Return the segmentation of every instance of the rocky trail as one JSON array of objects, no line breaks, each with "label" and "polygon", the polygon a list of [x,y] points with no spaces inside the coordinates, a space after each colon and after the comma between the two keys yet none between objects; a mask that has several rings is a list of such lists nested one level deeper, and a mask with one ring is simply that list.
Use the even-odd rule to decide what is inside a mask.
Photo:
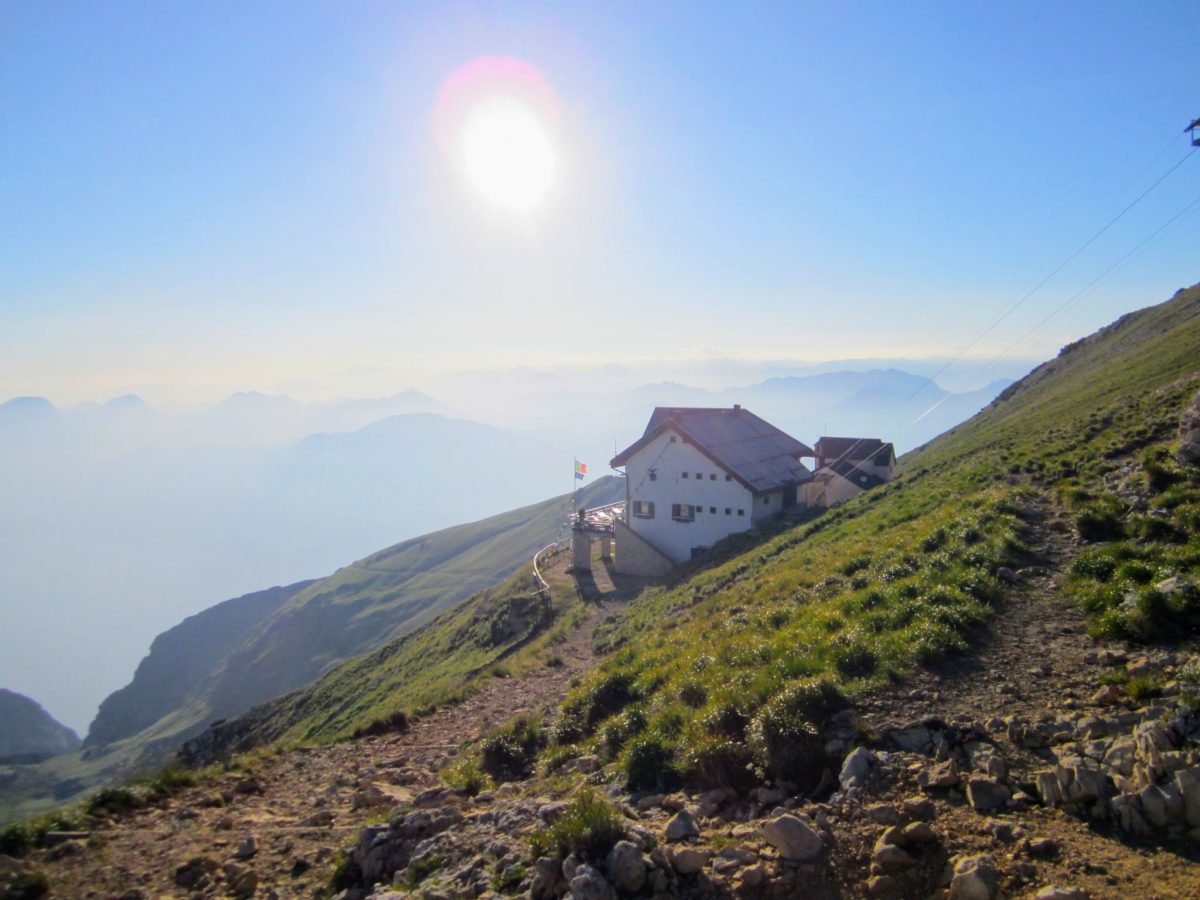
[{"label": "rocky trail", "polygon": [[[378,821],[398,806],[427,805],[447,794],[437,774],[484,733],[517,714],[548,710],[558,703],[571,680],[593,664],[592,637],[597,626],[624,606],[617,594],[617,599],[592,605],[590,616],[555,648],[558,664],[515,677],[497,677],[464,701],[413,721],[406,732],[265,756],[247,773],[232,772],[198,788],[187,789],[157,807],[145,809],[84,834],[62,834],[39,861],[50,878],[51,896],[69,898],[210,897],[214,896],[305,897],[326,895],[339,850],[364,824]],[[546,575],[556,590],[568,589],[565,555]]]},{"label": "rocky trail", "polygon": [[[1058,586],[1076,539],[1065,517],[1048,498],[1035,497],[1024,512],[1026,556],[1013,571],[1001,571],[1006,596],[970,654],[917,673],[839,713],[822,736],[829,769],[813,791],[791,784],[690,793],[628,795],[594,756],[569,761],[562,770],[585,774],[625,813],[625,838],[604,861],[529,859],[529,836],[561,815],[576,781],[555,776],[508,784],[470,798],[444,788],[436,774],[485,731],[518,713],[548,709],[562,697],[571,679],[595,663],[591,642],[595,627],[620,605],[600,605],[558,650],[563,665],[490,682],[470,699],[413,723],[408,732],[267,757],[248,774],[235,773],[84,836],[65,836],[36,861],[50,874],[54,897],[310,897],[326,895],[341,849],[349,846],[351,882],[344,898],[418,896],[432,899],[520,894],[538,900],[614,900],[618,897],[883,897],[963,900],[1200,897],[1200,720],[1183,701],[1180,675],[1200,662],[1179,649],[1102,645],[1087,635],[1084,616],[1061,597]],[[1162,685],[1161,696],[1132,697],[1119,682],[1144,673]],[[605,570],[580,584],[585,596],[614,588]],[[573,584],[560,565],[547,574],[553,589],[566,590]]]}]

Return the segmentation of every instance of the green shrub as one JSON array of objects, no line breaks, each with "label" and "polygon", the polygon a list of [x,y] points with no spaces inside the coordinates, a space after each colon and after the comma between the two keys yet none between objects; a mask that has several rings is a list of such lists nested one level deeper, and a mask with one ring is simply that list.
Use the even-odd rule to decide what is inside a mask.
[{"label": "green shrub", "polygon": [[922,552],[929,554],[933,553],[939,549],[946,543],[948,536],[944,527],[939,526],[922,540],[920,545]]},{"label": "green shrub", "polygon": [[682,702],[693,709],[697,709],[701,707],[706,703],[708,698],[707,693],[703,686],[695,682],[689,682],[680,687],[679,696]]},{"label": "green shrub", "polygon": [[384,735],[389,733],[406,731],[410,725],[407,713],[403,710],[396,710],[377,717],[372,720],[366,725],[357,729],[352,733],[355,739],[363,737]]},{"label": "green shrub", "polygon": [[592,728],[599,722],[620,711],[627,705],[637,699],[638,695],[633,686],[632,677],[624,673],[614,673],[601,681],[590,693],[586,722],[588,727]]},{"label": "green shrub", "polygon": [[624,768],[627,783],[629,790],[668,790],[677,786],[680,780],[672,748],[656,738],[647,737],[634,741],[628,748],[625,755]]},{"label": "green shrub", "polygon": [[1082,540],[1095,542],[1117,540],[1125,536],[1124,523],[1119,512],[1108,505],[1097,505],[1086,506],[1073,515],[1073,523],[1078,534]]},{"label": "green shrub", "polygon": [[610,759],[615,757],[629,740],[644,731],[646,727],[646,719],[644,711],[639,707],[632,707],[627,709],[620,715],[610,720],[602,729],[601,742]]},{"label": "green shrub", "polygon": [[839,674],[847,678],[866,677],[872,675],[878,667],[878,658],[875,652],[867,645],[863,634],[853,632],[837,636],[834,642],[834,664]]},{"label": "green shrub", "polygon": [[1176,528],[1173,520],[1152,516],[1135,516],[1131,523],[1131,530],[1134,537],[1143,542],[1185,542],[1188,534]]},{"label": "green shrub", "polygon": [[140,808],[144,801],[132,791],[126,788],[117,787],[103,789],[91,797],[87,802],[86,809],[90,815],[100,815],[119,816]]},{"label": "green shrub", "polygon": [[538,752],[544,744],[539,723],[531,717],[522,716],[491,733],[484,739],[481,750],[480,767],[488,774],[498,780],[511,780],[527,777],[531,772]]},{"label": "green shrub", "polygon": [[442,781],[453,790],[463,795],[473,797],[491,786],[491,781],[487,774],[483,772],[477,760],[470,758],[464,758],[440,772]]},{"label": "green shrub", "polygon": [[773,779],[792,781],[806,788],[811,788],[823,770],[824,764],[823,744],[818,729],[834,711],[844,706],[844,698],[829,679],[818,679],[801,683],[785,690],[770,700],[752,720],[747,730],[747,740],[760,765]]},{"label": "green shrub", "polygon": [[1070,563],[1070,575],[1081,578],[1088,578],[1100,582],[1107,582],[1116,571],[1117,563],[1110,555],[1092,550],[1083,552]]},{"label": "green shrub", "polygon": [[744,739],[746,728],[751,718],[742,708],[735,704],[726,702],[717,706],[705,715],[701,721],[702,728],[711,735],[727,737],[740,741]]},{"label": "green shrub", "polygon": [[550,741],[557,745],[564,746],[581,740],[587,736],[587,728],[586,724],[587,706],[586,698],[576,698],[569,701],[562,706],[559,717],[551,726],[548,731]]},{"label": "green shrub", "polygon": [[1161,695],[1161,684],[1154,678],[1150,676],[1137,676],[1129,678],[1124,686],[1129,696],[1135,700],[1143,700],[1157,697]]},{"label": "green shrub", "polygon": [[1164,449],[1156,451],[1148,451],[1143,458],[1143,467],[1146,477],[1146,483],[1149,490],[1155,493],[1162,493],[1182,479],[1181,473],[1165,464],[1170,458],[1170,454]]},{"label": "green shrub", "polygon": [[404,871],[403,884],[409,891],[415,891],[425,879],[445,866],[445,859],[441,856],[434,853],[412,860]]},{"label": "green shrub", "polygon": [[869,567],[871,563],[871,557],[868,555],[863,555],[853,558],[844,563],[840,568],[841,573],[846,576],[851,576]]},{"label": "green shrub", "polygon": [[196,774],[175,764],[170,764],[140,782],[154,799],[160,799],[175,795],[182,790],[196,785],[198,781]]},{"label": "green shrub", "polygon": [[624,837],[624,819],[615,807],[591,787],[585,787],[574,796],[567,807],[552,824],[531,836],[531,848],[533,857],[551,856],[561,859],[572,854],[586,862],[601,863],[616,843]]},{"label": "green shrub", "polygon": [[684,776],[688,783],[696,787],[706,789],[725,787],[733,787],[739,790],[747,789],[758,781],[753,767],[754,757],[748,746],[741,742],[723,738],[703,742],[693,746],[685,753],[683,761]]},{"label": "green shrub", "polygon": [[340,892],[356,886],[362,877],[362,873],[358,866],[353,861],[351,854],[343,849],[334,854],[333,865],[329,878],[329,887],[334,892]]},{"label": "green shrub", "polygon": [[1155,576],[1155,570],[1140,560],[1130,560],[1122,563],[1117,569],[1117,573],[1120,578],[1136,584],[1143,585],[1148,584]]}]

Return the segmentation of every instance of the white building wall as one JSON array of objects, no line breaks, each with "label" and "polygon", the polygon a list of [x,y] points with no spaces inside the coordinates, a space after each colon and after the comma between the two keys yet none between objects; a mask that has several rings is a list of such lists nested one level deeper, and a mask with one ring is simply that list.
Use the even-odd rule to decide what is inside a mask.
[{"label": "white building wall", "polygon": [[[629,502],[626,508],[626,520],[630,527],[676,563],[690,559],[693,548],[710,546],[730,534],[750,529],[755,520],[754,497],[750,490],[734,479],[728,478],[723,470],[677,433],[668,430],[630,457],[625,467]],[[693,522],[682,522],[672,519],[673,504],[690,504],[698,508]],[[635,514],[637,501],[654,503],[654,518],[642,518]],[[781,498],[775,497],[768,508],[778,513]],[[656,471],[656,478],[649,477],[651,467]]]},{"label": "white building wall", "polygon": [[816,507],[832,507],[845,502],[861,493],[863,489],[846,479],[828,469],[822,469],[817,471],[814,478],[807,486],[807,504]]},{"label": "white building wall", "polygon": [[[761,523],[780,514],[783,508],[783,490],[777,490],[761,494],[755,498],[753,520],[754,524]],[[797,504],[803,501],[802,486],[798,491]]]}]

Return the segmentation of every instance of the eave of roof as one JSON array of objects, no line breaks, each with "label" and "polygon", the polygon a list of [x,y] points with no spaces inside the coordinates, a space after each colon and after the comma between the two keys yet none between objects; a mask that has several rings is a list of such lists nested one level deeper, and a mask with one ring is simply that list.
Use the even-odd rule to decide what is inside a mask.
[{"label": "eave of roof", "polygon": [[[609,461],[612,467],[624,466],[633,455],[667,431],[674,431],[686,442],[697,448],[704,456],[756,495],[777,490],[790,484],[801,484],[811,480],[812,474],[799,460],[801,456],[812,456],[811,448],[747,410],[739,408],[695,408],[657,407],[652,415],[646,431],[639,439]],[[707,415],[716,416],[734,415],[747,418],[751,424],[767,429],[767,436],[790,442],[795,448],[791,454],[775,453],[769,459],[785,457],[793,461],[792,477],[784,478],[775,477],[767,484],[757,484],[738,470],[738,466],[722,458],[708,446],[704,440],[688,429],[686,423],[680,420],[692,415]]]}]

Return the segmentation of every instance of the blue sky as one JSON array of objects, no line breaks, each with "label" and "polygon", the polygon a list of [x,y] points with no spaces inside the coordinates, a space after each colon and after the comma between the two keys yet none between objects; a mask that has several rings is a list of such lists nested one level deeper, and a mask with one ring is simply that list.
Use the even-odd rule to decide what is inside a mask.
[{"label": "blue sky", "polygon": [[[391,370],[398,390],[446,369],[598,362],[708,354],[755,358],[951,356],[1188,150],[1180,128],[1200,113],[1200,6],[1192,2],[948,4],[93,3],[3,2],[0,15],[0,396],[40,393],[62,403],[137,391],[156,401],[215,399],[232,391],[317,381],[360,366]],[[458,67],[479,56],[513,56],[538,68],[558,96],[552,131],[563,169],[550,200],[525,220],[496,213],[471,191],[434,138],[433,107],[441,84]],[[1199,279],[1200,213],[1187,216],[1014,352],[1037,358],[1131,309],[1159,301]],[[1200,194],[1199,152],[971,352],[994,356]]]}]

